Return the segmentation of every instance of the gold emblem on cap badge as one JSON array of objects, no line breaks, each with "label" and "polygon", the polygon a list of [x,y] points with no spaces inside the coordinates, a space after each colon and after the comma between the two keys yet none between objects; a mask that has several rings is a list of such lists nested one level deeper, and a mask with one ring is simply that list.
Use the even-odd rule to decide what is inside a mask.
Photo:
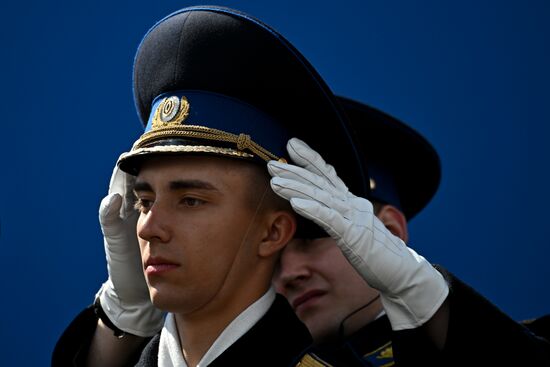
[{"label": "gold emblem on cap badge", "polygon": [[181,99],[176,96],[171,96],[163,99],[156,109],[152,124],[152,129],[156,129],[166,127],[177,125],[181,125],[188,116],[190,107],[189,103],[186,97],[182,95]]}]

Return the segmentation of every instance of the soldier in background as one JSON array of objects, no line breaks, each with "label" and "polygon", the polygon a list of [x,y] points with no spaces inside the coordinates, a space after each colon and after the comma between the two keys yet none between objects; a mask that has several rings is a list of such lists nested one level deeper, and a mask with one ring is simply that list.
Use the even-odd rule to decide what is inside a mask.
[{"label": "soldier in background", "polygon": [[[304,168],[271,162],[274,190],[290,201],[299,213],[323,226],[332,237],[295,240],[284,249],[274,279],[277,291],[286,296],[299,317],[308,327],[317,344],[301,359],[317,366],[399,366],[492,365],[548,365],[550,361],[550,344],[542,336],[547,335],[548,315],[528,324],[531,331],[510,319],[494,306],[443,268],[433,267],[412,249],[405,246],[408,241],[407,223],[427,204],[436,192],[440,179],[440,162],[436,152],[426,139],[398,120],[369,106],[344,98],[339,99],[349,117],[367,161],[372,186],[368,201],[350,193],[331,167],[325,165],[321,158],[305,145],[298,142],[293,143],[291,158]],[[442,275],[449,288],[440,286],[438,275]]]}]

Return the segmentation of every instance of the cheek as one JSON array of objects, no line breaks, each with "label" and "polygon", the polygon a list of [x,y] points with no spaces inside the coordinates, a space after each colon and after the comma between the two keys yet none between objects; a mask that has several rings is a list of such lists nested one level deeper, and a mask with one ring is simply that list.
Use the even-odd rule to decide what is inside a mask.
[{"label": "cheek", "polygon": [[222,253],[227,252],[232,252],[239,248],[247,239],[250,240],[252,236],[252,231],[248,231],[249,221],[245,222],[239,218],[231,218],[230,216],[222,219],[213,225],[209,227],[203,235],[208,242],[215,249],[212,253],[216,254],[218,250]]},{"label": "cheek", "polygon": [[233,252],[231,236],[217,228],[213,230],[214,228],[209,229],[187,226],[187,230],[180,234],[177,244],[173,250],[177,255],[188,274],[201,275],[210,280],[215,281],[226,272],[230,262],[234,257]]},{"label": "cheek", "polygon": [[355,270],[349,263],[346,267],[342,267],[338,273],[331,279],[329,281],[331,285],[334,297],[333,302],[340,304],[339,308],[343,311],[348,311],[350,312],[366,304],[376,296],[377,291],[370,287],[367,283]]},{"label": "cheek", "polygon": [[[140,235],[142,233],[145,223],[146,218],[144,214],[140,213],[138,216],[137,222],[135,228],[135,233],[140,245],[140,248],[142,245],[142,241],[144,241]],[[130,232],[131,228],[127,228],[128,233]]]},{"label": "cheek", "polygon": [[142,259],[143,259],[147,250],[147,241],[144,240],[139,237],[138,238],[138,249]]},{"label": "cheek", "polygon": [[241,250],[244,238],[252,236],[247,230],[251,217],[244,218],[237,210],[226,210],[218,207],[213,210],[204,211],[192,217],[178,218],[172,241],[172,251],[177,252],[180,260],[189,274],[204,274],[215,282],[222,278],[232,265]]},{"label": "cheek", "polygon": [[349,262],[345,258],[342,253],[338,249],[338,253],[333,253],[332,256],[325,257],[323,262],[318,264],[318,272],[323,277],[330,287],[335,296],[336,299],[347,299],[356,297],[358,295],[362,294],[366,287],[366,283],[360,275],[355,270]]}]

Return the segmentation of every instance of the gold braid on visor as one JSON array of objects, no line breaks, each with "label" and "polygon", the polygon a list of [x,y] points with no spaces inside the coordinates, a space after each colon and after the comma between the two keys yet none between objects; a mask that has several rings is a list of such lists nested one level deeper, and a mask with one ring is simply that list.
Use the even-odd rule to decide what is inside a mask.
[{"label": "gold braid on visor", "polygon": [[[160,127],[145,133],[139,138],[133,146],[129,156],[139,150],[148,150],[152,143],[161,140],[173,138],[182,138],[199,139],[209,141],[229,143],[235,143],[237,151],[229,148],[224,148],[212,146],[205,146],[201,148],[211,148],[206,150],[196,149],[195,151],[200,151],[247,157],[253,157],[254,154],[265,161],[276,160],[280,160],[285,161],[284,158],[280,158],[270,152],[258,144],[251,140],[250,136],[242,133],[238,135],[207,127],[198,125],[180,125],[176,127],[172,126]],[[245,151],[251,152],[253,155],[247,154]],[[160,148],[159,145],[154,148]]]}]

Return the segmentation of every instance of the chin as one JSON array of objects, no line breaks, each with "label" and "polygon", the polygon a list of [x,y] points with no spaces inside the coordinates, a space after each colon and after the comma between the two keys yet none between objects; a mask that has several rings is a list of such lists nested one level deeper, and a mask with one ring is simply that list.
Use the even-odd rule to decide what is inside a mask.
[{"label": "chin", "polygon": [[150,287],[149,290],[150,298],[154,306],[159,309],[168,312],[179,312],[182,306],[180,297],[175,297],[176,292],[165,289],[153,287]]},{"label": "chin", "polygon": [[189,292],[187,293],[180,290],[170,289],[163,287],[150,287],[149,292],[151,301],[155,307],[163,311],[172,313],[185,314],[191,313],[199,309],[205,305],[200,302],[200,298],[198,294],[190,295],[194,292]]},{"label": "chin", "polygon": [[338,325],[326,325],[326,319],[321,319],[319,323],[315,322],[311,322],[314,320],[303,321],[310,333],[313,339],[315,344],[320,344],[330,342],[336,340],[338,337],[339,330],[338,329]]},{"label": "chin", "polygon": [[149,293],[151,301],[155,307],[164,311],[169,311],[166,307],[168,304],[166,297],[163,296],[162,292],[159,292],[159,290],[155,288],[150,287],[149,289]]}]

